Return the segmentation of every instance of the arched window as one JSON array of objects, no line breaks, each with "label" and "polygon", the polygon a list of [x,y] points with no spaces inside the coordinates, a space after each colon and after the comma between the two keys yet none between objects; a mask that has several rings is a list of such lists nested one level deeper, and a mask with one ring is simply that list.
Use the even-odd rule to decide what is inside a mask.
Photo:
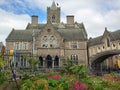
[{"label": "arched window", "polygon": [[56,47],[56,38],[53,36],[51,36],[50,39],[50,47],[52,48]]},{"label": "arched window", "polygon": [[57,56],[55,56],[54,65],[55,67],[59,66],[59,57]]},{"label": "arched window", "polygon": [[57,40],[55,36],[49,35],[51,36],[43,36],[41,40],[42,46],[44,48],[55,48],[57,44]]},{"label": "arched window", "polygon": [[39,62],[39,67],[43,66],[43,59],[40,55],[39,59],[40,63]]},{"label": "arched window", "polygon": [[110,41],[108,37],[107,40],[107,47],[110,47]]},{"label": "arched window", "polygon": [[44,36],[42,39],[42,47],[47,48],[48,46],[48,40],[47,36]]},{"label": "arched window", "polygon": [[52,23],[53,23],[57,22],[55,20],[55,15],[53,15],[52,18]]},{"label": "arched window", "polygon": [[72,59],[74,63],[77,64],[78,64],[78,55],[71,55],[71,61]]},{"label": "arched window", "polygon": [[47,64],[47,68],[52,68],[52,57],[49,55],[47,55],[46,60]]}]

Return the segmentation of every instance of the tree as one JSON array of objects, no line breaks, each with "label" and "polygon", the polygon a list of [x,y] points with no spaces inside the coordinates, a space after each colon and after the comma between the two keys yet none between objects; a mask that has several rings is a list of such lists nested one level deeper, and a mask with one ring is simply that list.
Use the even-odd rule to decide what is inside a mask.
[{"label": "tree", "polygon": [[33,56],[24,55],[24,58],[29,62],[29,66],[32,71],[35,71],[37,68],[38,63],[39,65],[39,60],[37,59]]}]

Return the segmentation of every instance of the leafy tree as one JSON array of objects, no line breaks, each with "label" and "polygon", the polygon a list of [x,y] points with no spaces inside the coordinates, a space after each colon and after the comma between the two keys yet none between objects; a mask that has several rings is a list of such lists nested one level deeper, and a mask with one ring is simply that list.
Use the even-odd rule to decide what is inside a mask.
[{"label": "leafy tree", "polygon": [[74,74],[79,77],[78,78],[78,79],[85,78],[86,78],[88,74],[86,66],[82,64],[76,64],[71,60],[68,59],[66,64],[64,64],[64,68],[66,73],[70,74]]},{"label": "leafy tree", "polygon": [[72,70],[74,66],[75,65],[73,61],[69,59],[67,59],[67,61],[64,65],[64,69],[65,73],[69,74],[73,74],[73,71]]},{"label": "leafy tree", "polygon": [[34,71],[37,69],[37,65],[39,64],[39,60],[37,59],[33,56],[24,55],[24,57],[29,63],[30,68],[33,72]]}]

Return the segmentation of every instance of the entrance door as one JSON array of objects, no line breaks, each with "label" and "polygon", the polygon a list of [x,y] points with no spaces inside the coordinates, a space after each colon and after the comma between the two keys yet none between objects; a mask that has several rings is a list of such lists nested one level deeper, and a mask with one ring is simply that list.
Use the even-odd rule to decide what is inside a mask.
[{"label": "entrance door", "polygon": [[46,58],[47,66],[47,68],[52,68],[52,58],[49,54]]}]

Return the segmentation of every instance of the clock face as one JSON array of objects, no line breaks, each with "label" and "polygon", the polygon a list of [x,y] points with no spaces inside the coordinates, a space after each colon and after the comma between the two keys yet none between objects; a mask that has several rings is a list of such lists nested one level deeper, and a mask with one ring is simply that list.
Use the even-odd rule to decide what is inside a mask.
[{"label": "clock face", "polygon": [[44,36],[42,39],[42,47],[46,48],[50,47],[48,48],[55,48],[57,43],[55,36]]}]

